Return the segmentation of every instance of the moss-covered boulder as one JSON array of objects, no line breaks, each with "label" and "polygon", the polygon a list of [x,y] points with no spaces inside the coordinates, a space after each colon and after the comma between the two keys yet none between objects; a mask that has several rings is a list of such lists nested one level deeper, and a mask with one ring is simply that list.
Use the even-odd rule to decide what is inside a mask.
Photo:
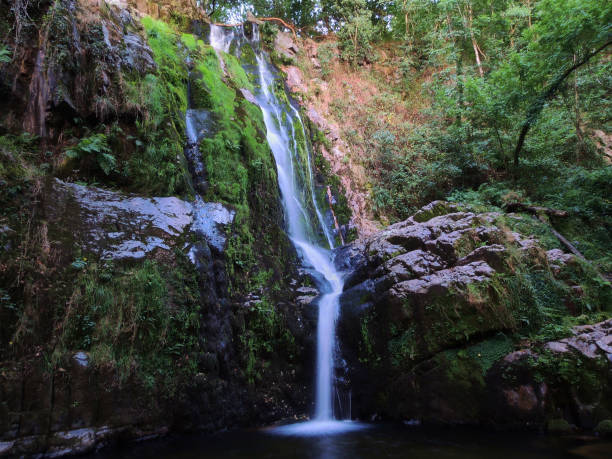
[{"label": "moss-covered boulder", "polygon": [[[414,217],[336,251],[336,265],[347,272],[341,303],[339,326],[342,356],[349,364],[349,375],[354,396],[353,408],[359,416],[368,417],[374,413],[392,418],[419,419],[431,422],[510,424],[516,426],[544,426],[547,420],[557,417],[584,428],[592,428],[609,410],[608,354],[612,334],[606,321],[590,327],[577,324],[609,317],[610,288],[591,268],[557,249],[546,252],[534,238],[515,231],[525,217],[490,213],[476,213],[437,200],[420,210]],[[582,388],[575,393],[567,382],[571,380]],[[554,375],[554,367],[563,368],[564,376]],[[568,337],[557,341],[549,341],[558,337]]]}]

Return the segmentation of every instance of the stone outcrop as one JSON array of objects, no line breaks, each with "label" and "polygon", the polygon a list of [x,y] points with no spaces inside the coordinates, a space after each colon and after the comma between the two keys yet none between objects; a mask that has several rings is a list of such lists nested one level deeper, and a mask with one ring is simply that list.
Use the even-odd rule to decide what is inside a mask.
[{"label": "stone outcrop", "polygon": [[285,32],[279,31],[276,35],[274,43],[274,48],[277,53],[284,57],[288,59],[292,59],[296,57],[299,51],[298,47],[292,38],[291,35]]},{"label": "stone outcrop", "polygon": [[[579,269],[573,256],[556,249],[545,251],[534,238],[522,235],[507,226],[508,221],[520,221],[520,215],[506,216],[496,213],[475,213],[451,203],[436,201],[424,207],[407,220],[336,250],[335,264],[346,272],[345,289],[340,299],[341,310],[338,328],[341,353],[338,360],[338,371],[343,371],[353,394],[353,414],[362,418],[381,417],[439,423],[477,423],[544,428],[548,420],[559,418],[572,425],[590,429],[609,415],[611,386],[609,380],[612,369],[612,321],[574,327],[567,338],[545,343],[536,341],[521,349],[517,331],[534,326],[526,322],[538,320],[540,301],[571,315],[569,306],[580,299],[581,290],[567,270]],[[542,288],[549,296],[557,282],[566,283],[565,297],[542,299],[535,289]],[[536,283],[524,288],[517,280],[531,275]]]},{"label": "stone outcrop", "polygon": [[173,197],[148,198],[113,192],[94,187],[88,187],[55,179],[50,182],[48,189],[44,195],[44,201],[46,218],[55,230],[54,236],[62,240],[68,240],[70,244],[77,243],[84,249],[103,259],[142,259],[157,249],[169,251],[176,242],[186,238],[189,231],[197,227],[209,245],[219,253],[223,251],[226,239],[226,226],[232,222],[234,213],[219,204],[211,203],[192,203]]},{"label": "stone outcrop", "polygon": [[[189,380],[176,380],[178,394],[152,390],[134,373],[125,381],[118,380],[117,369],[108,363],[100,365],[90,351],[74,351],[58,363],[49,365],[45,343],[56,338],[43,334],[49,323],[40,312],[30,324],[40,342],[24,350],[26,357],[0,359],[0,457],[43,453],[50,457],[89,452],[101,446],[124,439],[153,438],[176,430],[195,430],[212,431],[228,427],[267,423],[304,412],[309,399],[308,380],[311,370],[315,309],[309,304],[319,292],[303,285],[301,277],[296,278],[274,305],[277,323],[291,338],[291,350],[304,356],[304,365],[289,364],[274,351],[275,375],[263,391],[245,382],[241,369],[245,356],[239,354],[238,343],[258,319],[257,312],[262,306],[261,293],[245,298],[231,298],[227,293],[225,262],[226,243],[235,212],[217,203],[189,202],[173,197],[152,198],[116,192],[50,179],[42,194],[40,210],[48,251],[56,266],[66,267],[70,282],[76,282],[78,270],[69,266],[77,250],[86,261],[102,264],[109,262],[128,270],[152,259],[181,271],[186,278],[171,288],[179,288],[193,276],[197,279],[193,298],[174,297],[184,302],[198,301],[199,332],[202,336],[197,355],[197,373]],[[60,298],[54,292],[39,294],[39,301],[48,305]],[[177,252],[192,262],[192,266],[177,267]],[[57,282],[57,276],[49,268],[43,275],[51,282]],[[168,304],[178,314],[183,306]]]}]

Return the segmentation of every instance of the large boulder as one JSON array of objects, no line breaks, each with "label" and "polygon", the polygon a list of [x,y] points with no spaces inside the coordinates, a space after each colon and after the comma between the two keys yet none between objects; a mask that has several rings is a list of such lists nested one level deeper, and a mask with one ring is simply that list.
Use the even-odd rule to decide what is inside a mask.
[{"label": "large boulder", "polygon": [[[534,342],[517,351],[518,330],[534,330],[542,320],[542,308],[559,308],[557,314],[572,314],[570,305],[580,301],[576,296],[585,294],[575,284],[580,269],[574,257],[558,249],[544,250],[536,239],[513,230],[512,223],[531,224],[529,217],[509,216],[494,212],[476,213],[452,203],[434,201],[410,218],[335,251],[335,265],[345,272],[345,287],[340,299],[341,312],[338,326],[341,354],[338,359],[348,364],[348,375],[353,395],[353,415],[366,418],[373,416],[451,423],[487,423],[544,426],[547,420],[565,417],[570,424],[591,428],[610,410],[609,384],[601,380],[612,365],[612,336],[609,321],[583,328],[573,328],[571,337],[548,343]],[[566,380],[555,377],[553,368],[559,364],[567,366],[568,378],[583,381],[578,376],[581,366],[590,372],[584,383],[590,395],[584,399],[569,387]],[[589,383],[590,378],[599,378],[599,385]]]}]

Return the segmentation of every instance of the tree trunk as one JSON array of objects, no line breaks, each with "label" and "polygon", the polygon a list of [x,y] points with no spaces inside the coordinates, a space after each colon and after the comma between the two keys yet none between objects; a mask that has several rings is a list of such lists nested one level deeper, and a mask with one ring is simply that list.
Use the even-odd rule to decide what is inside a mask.
[{"label": "tree trunk", "polygon": [[470,31],[470,35],[472,44],[474,50],[476,62],[479,70],[480,76],[483,77],[484,75],[483,69],[481,63],[478,45],[476,41],[475,36],[472,25],[473,25],[473,16],[471,4],[468,4],[468,27]]},{"label": "tree trunk", "polygon": [[587,54],[580,60],[560,74],[547,86],[531,105],[528,110],[527,114],[522,126],[514,153],[514,166],[518,168],[519,162],[519,158],[527,133],[535,122],[544,107],[546,101],[553,96],[567,77],[574,71],[589,61],[594,56],[612,44],[612,39],[592,52]]}]

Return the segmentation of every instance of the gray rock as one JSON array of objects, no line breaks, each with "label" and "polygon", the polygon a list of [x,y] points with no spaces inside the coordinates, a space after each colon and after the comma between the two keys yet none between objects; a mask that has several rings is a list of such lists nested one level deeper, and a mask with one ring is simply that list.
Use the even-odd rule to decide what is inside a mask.
[{"label": "gray rock", "polygon": [[571,261],[575,257],[571,254],[568,254],[559,249],[553,249],[546,252],[546,256],[548,260],[550,266],[553,272],[558,272],[563,266]]},{"label": "gray rock", "polygon": [[44,206],[46,217],[50,225],[50,231],[58,238],[69,243],[75,243],[87,251],[92,252],[103,258],[118,259],[142,259],[157,250],[171,250],[179,240],[192,231],[202,236],[213,249],[219,252],[223,251],[227,237],[225,228],[232,222],[235,212],[217,203],[205,203],[200,199],[192,203],[173,197],[147,198],[64,182],[56,179],[49,184],[45,195]]},{"label": "gray rock", "polygon": [[127,70],[132,70],[142,74],[151,73],[155,71],[157,66],[153,58],[152,50],[141,36],[135,33],[128,33],[123,36],[122,42],[121,65]]},{"label": "gray rock", "polygon": [[73,359],[77,362],[76,363],[82,367],[86,367],[85,368],[89,366],[89,356],[84,352],[80,351],[73,355]]},{"label": "gray rock", "polygon": [[505,246],[498,244],[495,244],[478,247],[469,254],[457,261],[457,265],[465,265],[478,260],[486,261],[487,263],[497,271],[502,271],[504,268],[504,261],[503,257],[506,251]]},{"label": "gray rock", "polygon": [[235,215],[235,211],[225,208],[221,203],[208,203],[204,202],[198,197],[193,208],[194,210],[194,221],[192,226],[192,230],[204,236],[212,250],[216,250],[219,253],[223,252],[227,240],[227,236],[225,228],[232,223]]},{"label": "gray rock", "polygon": [[252,103],[257,105],[257,102],[254,95],[247,89],[243,88],[240,89],[240,90],[244,98],[248,101]]},{"label": "gray rock", "polygon": [[438,271],[433,274],[421,277],[421,278],[398,283],[389,292],[392,297],[399,299],[403,299],[416,296],[427,296],[431,294],[441,295],[449,291],[449,289],[459,287],[464,287],[468,284],[482,282],[489,279],[495,271],[486,263],[482,261],[477,261],[469,264]]},{"label": "gray rock", "polygon": [[450,213],[456,212],[457,206],[454,204],[444,201],[437,200],[430,203],[425,206],[415,213],[416,214],[412,217],[415,222],[426,222],[432,218]]},{"label": "gray rock", "polygon": [[440,257],[432,253],[417,249],[398,256],[388,261],[384,265],[384,269],[390,273],[394,273],[399,281],[427,275],[445,267],[444,263]]},{"label": "gray rock", "polygon": [[595,324],[573,327],[572,331],[574,336],[556,341],[549,342],[545,344],[544,348],[559,353],[576,352],[589,359],[593,359],[612,353],[612,319]]},{"label": "gray rock", "polygon": [[0,455],[7,454],[10,452],[14,444],[14,441],[6,441],[4,442],[0,442]]},{"label": "gray rock", "polygon": [[280,31],[276,35],[274,47],[277,52],[283,56],[291,59],[297,56],[299,49],[297,45],[294,42],[290,34]]}]

